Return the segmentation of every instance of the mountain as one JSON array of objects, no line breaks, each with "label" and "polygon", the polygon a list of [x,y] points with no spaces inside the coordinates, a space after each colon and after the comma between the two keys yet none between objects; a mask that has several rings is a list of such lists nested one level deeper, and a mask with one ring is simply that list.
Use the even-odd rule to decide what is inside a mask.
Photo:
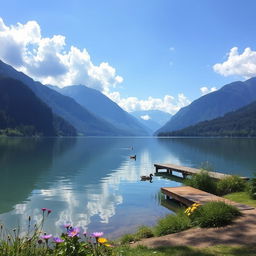
[{"label": "mountain", "polygon": [[218,118],[208,121],[204,121],[192,126],[176,131],[168,133],[160,133],[159,136],[217,136],[240,137],[256,137],[256,100],[254,102],[244,107],[232,112],[228,113],[222,117]]},{"label": "mountain", "polygon": [[147,110],[143,111],[136,111],[129,113],[132,115],[138,119],[139,119],[141,123],[147,127],[153,132],[160,128],[161,127],[170,119],[172,115],[166,112],[165,112],[158,110]]},{"label": "mountain", "polygon": [[209,120],[220,117],[229,112],[234,111],[242,107],[247,105],[256,100],[256,78],[252,78],[248,80],[243,82],[239,81],[228,84],[224,86],[219,90],[206,95],[201,97],[193,102],[189,105],[181,109],[161,128],[154,134],[176,131],[195,124],[202,121]]},{"label": "mountain", "polygon": [[40,83],[35,81],[26,75],[21,72],[16,71],[15,69],[1,61],[0,62],[0,75],[7,76],[21,81],[27,86],[45,103],[51,108],[53,112],[67,121],[74,126],[78,133],[89,136],[104,136],[129,135],[124,133],[124,132],[116,128],[111,124],[102,119],[97,117],[83,107],[79,104],[73,99],[69,97],[63,95],[55,91]]},{"label": "mountain", "polygon": [[74,85],[61,88],[54,86],[49,86],[50,88],[55,90],[62,94],[70,97],[76,100],[77,104],[78,103],[87,109],[92,113],[110,123],[116,127],[126,135],[134,136],[147,135],[149,134],[147,128],[143,125],[134,117],[125,111],[114,102],[107,97],[99,91],[91,88],[89,88],[83,85]]},{"label": "mountain", "polygon": [[26,86],[21,81],[6,77],[0,77],[0,125],[1,133],[9,135],[30,136],[34,135],[51,136],[61,135],[73,136],[77,135],[75,129],[69,124],[61,118],[53,114],[51,109],[44,103]]}]

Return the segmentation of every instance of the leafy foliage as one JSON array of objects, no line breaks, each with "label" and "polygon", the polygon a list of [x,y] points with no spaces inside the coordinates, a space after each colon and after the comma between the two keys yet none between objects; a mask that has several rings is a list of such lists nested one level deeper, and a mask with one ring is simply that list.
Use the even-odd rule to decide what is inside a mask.
[{"label": "leafy foliage", "polygon": [[248,192],[250,197],[251,198],[255,200],[256,198],[256,177],[252,178],[249,182],[248,188]]},{"label": "leafy foliage", "polygon": [[184,182],[186,185],[191,186],[198,189],[211,193],[215,194],[216,192],[217,185],[215,180],[210,177],[207,171],[203,170],[198,174],[192,175],[192,176],[185,179]]},{"label": "leafy foliage", "polygon": [[219,227],[224,226],[231,223],[234,218],[241,215],[240,211],[235,207],[227,204],[223,202],[209,202],[199,208],[191,214],[192,225],[195,226],[199,226],[204,228],[211,227]]},{"label": "leafy foliage", "polygon": [[122,245],[131,243],[132,242],[138,241],[138,240],[135,234],[125,234],[120,238],[120,242]]},{"label": "leafy foliage", "polygon": [[137,230],[137,233],[136,231],[135,235],[137,239],[149,238],[154,236],[152,229],[146,226],[140,226]]},{"label": "leafy foliage", "polygon": [[230,193],[244,191],[246,186],[246,182],[238,176],[232,175],[234,176],[229,176],[222,179],[217,182],[217,193],[220,195],[224,195]]}]

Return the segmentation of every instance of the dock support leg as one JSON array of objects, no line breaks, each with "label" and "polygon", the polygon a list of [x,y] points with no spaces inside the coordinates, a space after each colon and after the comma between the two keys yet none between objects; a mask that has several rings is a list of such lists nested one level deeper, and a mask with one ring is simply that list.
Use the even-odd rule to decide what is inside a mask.
[{"label": "dock support leg", "polygon": [[167,173],[171,175],[172,175],[172,170],[171,169],[167,169]]},{"label": "dock support leg", "polygon": [[182,173],[183,178],[185,179],[188,175],[187,173]]}]

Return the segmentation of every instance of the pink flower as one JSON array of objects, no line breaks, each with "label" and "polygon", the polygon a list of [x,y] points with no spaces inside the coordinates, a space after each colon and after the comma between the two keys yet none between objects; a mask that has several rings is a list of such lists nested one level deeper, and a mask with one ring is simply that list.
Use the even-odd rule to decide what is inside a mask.
[{"label": "pink flower", "polygon": [[51,238],[52,236],[50,233],[49,235],[45,235],[41,236],[41,238],[47,240]]},{"label": "pink flower", "polygon": [[81,230],[77,227],[75,227],[68,230],[68,236],[71,237],[78,236],[80,231]]},{"label": "pink flower", "polygon": [[53,211],[49,209],[48,208],[47,214],[48,212],[48,215]]},{"label": "pink flower", "polygon": [[91,235],[96,238],[103,236],[104,233],[102,232],[93,232]]},{"label": "pink flower", "polygon": [[66,228],[70,228],[71,226],[71,224],[65,224],[64,227]]},{"label": "pink flower", "polygon": [[48,208],[41,208],[41,209],[44,213],[47,209]]}]

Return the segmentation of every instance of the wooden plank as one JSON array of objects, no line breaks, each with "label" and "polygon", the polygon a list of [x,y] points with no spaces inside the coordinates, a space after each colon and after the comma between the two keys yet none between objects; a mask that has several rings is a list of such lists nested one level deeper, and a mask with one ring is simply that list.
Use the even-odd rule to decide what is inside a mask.
[{"label": "wooden plank", "polygon": [[[197,174],[201,172],[201,170],[199,169],[188,167],[180,166],[172,164],[154,164],[157,173],[159,169],[160,170],[164,169],[169,173],[171,173],[173,171],[182,173],[184,176],[193,174]],[[215,179],[222,179],[226,177],[233,176],[231,175],[218,172],[213,172],[209,171],[208,173],[210,177],[214,178]],[[241,178],[245,180],[249,180],[249,178],[247,177],[240,176]]]},{"label": "wooden plank", "polygon": [[204,204],[208,202],[215,201],[222,201],[228,204],[236,206],[239,209],[243,211],[244,210],[249,210],[254,209],[253,207],[235,202],[232,201],[209,193],[189,186],[182,186],[180,187],[165,187],[161,188],[161,192],[169,197],[174,199],[182,203],[187,206],[189,206],[193,204],[194,203]]}]

